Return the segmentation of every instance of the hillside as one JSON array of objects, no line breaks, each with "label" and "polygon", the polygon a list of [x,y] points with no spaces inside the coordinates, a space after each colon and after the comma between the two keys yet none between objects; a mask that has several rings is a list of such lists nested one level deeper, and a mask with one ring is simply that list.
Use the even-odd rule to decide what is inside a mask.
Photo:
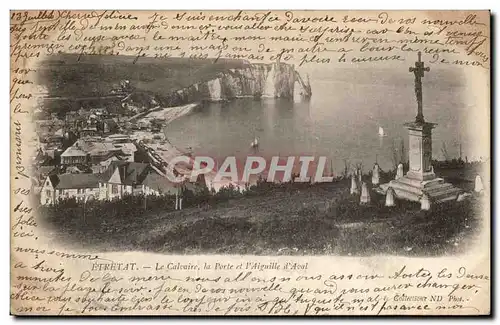
[{"label": "hillside", "polygon": [[434,206],[430,211],[422,211],[417,203],[398,200],[395,207],[384,207],[385,197],[373,192],[371,204],[359,205],[359,197],[349,195],[349,180],[311,185],[302,183],[274,185],[267,183],[250,195],[232,197],[228,192],[220,194],[203,203],[193,197],[184,199],[185,208],[181,211],[174,210],[174,197],[148,198],[144,212],[144,197],[130,197],[125,201],[97,202],[87,203],[85,218],[82,206],[69,201],[59,206],[40,208],[40,223],[45,226],[53,239],[64,243],[65,247],[99,252],[108,251],[148,251],[167,254],[240,254],[263,255],[345,255],[362,256],[382,254],[391,254],[403,256],[436,256],[467,251],[475,242],[479,230],[487,220],[482,220],[479,208],[482,204],[479,196],[460,202],[449,202]]},{"label": "hillside", "polygon": [[[293,66],[285,64],[253,64],[240,60],[219,60],[215,63],[208,59],[193,59],[171,58],[167,59],[141,58],[134,63],[135,57],[125,56],[82,56],[67,54],[48,56],[39,67],[38,83],[45,86],[48,92],[46,107],[59,111],[63,101],[63,106],[70,110],[79,108],[80,104],[74,106],[75,102],[87,101],[91,105],[102,105],[102,101],[115,102],[133,93],[134,100],[147,106],[152,98],[161,106],[173,106],[201,100],[221,100],[239,97],[253,96],[276,97],[293,97],[295,88],[304,86],[299,81],[300,77]],[[309,95],[311,89],[298,89],[301,94]],[[122,83],[126,81],[130,88],[125,90]]]},{"label": "hillside", "polygon": [[50,97],[87,97],[108,95],[110,91],[118,86],[121,80],[129,80],[136,88],[145,92],[162,93],[167,89],[175,90],[186,87],[196,82],[212,79],[219,73],[231,68],[240,68],[249,64],[244,61],[232,60],[220,60],[214,64],[212,60],[196,60],[176,58],[162,59],[143,57],[134,64],[135,56],[107,56],[93,55],[81,56],[70,54],[61,54],[63,55],[48,56],[39,67],[39,82],[47,86]]}]

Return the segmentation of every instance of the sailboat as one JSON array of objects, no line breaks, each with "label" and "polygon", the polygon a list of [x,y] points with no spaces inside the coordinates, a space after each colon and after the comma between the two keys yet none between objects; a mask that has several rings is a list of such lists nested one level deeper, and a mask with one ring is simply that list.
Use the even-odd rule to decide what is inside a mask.
[{"label": "sailboat", "polygon": [[378,133],[379,137],[384,137],[388,135],[386,133],[385,135],[384,129],[381,127],[379,127],[379,129]]},{"label": "sailboat", "polygon": [[257,148],[259,144],[258,141],[259,140],[255,137],[253,141],[251,143],[251,147],[253,148]]}]

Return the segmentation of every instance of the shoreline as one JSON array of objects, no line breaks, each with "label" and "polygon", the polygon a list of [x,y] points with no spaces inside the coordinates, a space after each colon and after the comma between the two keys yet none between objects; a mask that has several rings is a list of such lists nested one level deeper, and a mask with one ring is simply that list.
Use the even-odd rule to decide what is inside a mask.
[{"label": "shoreline", "polygon": [[[158,164],[163,166],[167,166],[171,160],[178,156],[186,156],[188,154],[170,142],[163,129],[177,119],[189,114],[202,103],[197,102],[185,105],[158,109],[149,112],[142,118],[136,121],[138,122],[142,120],[147,121],[157,118],[165,119],[162,123],[161,135],[154,135],[154,133],[147,131],[145,132],[137,131],[132,134],[132,138],[138,141],[145,151],[148,152],[150,158]],[[217,192],[223,187],[229,186],[231,184],[242,190],[244,186],[238,183],[233,183],[227,179],[223,179],[216,183],[213,182],[216,172],[215,171],[205,174],[205,184],[209,189],[213,188]],[[181,164],[177,164],[176,169],[180,174],[190,175],[191,169],[186,167]],[[164,173],[157,169],[163,176]]]},{"label": "shoreline", "polygon": [[[163,132],[163,129],[175,120],[192,112],[193,110],[201,105],[200,103],[191,103],[186,105],[163,108],[157,108],[150,111],[142,117],[135,122],[145,121],[143,122],[149,122],[154,119],[163,119],[161,132],[162,136],[158,139],[156,134],[151,131],[133,131],[131,135],[133,139],[140,141],[148,141],[162,142],[166,140],[168,142]],[[137,119],[134,116],[133,119]]]},{"label": "shoreline", "polygon": [[[167,166],[171,160],[178,156],[185,156],[186,153],[170,142],[164,132],[164,128],[177,119],[188,114],[201,105],[202,104],[197,102],[184,105],[158,109],[149,112],[142,118],[136,121],[148,121],[155,119],[163,119],[160,135],[154,133],[149,131],[136,131],[131,134],[131,137],[139,143],[148,154],[150,159],[158,165]],[[182,174],[190,175],[191,170],[178,164],[176,166],[176,170]],[[160,174],[166,177],[165,173],[155,168]]]},{"label": "shoreline", "polygon": [[177,119],[190,113],[196,108],[202,104],[195,101],[195,103],[186,104],[186,105],[154,109],[152,110],[142,117],[137,119],[137,123],[142,120],[149,121],[155,119],[164,119],[166,120],[162,123],[166,125],[165,126]]}]

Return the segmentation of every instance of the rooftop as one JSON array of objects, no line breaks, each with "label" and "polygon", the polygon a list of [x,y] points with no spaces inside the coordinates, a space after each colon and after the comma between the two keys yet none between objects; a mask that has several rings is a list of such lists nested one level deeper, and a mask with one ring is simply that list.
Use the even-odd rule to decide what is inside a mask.
[{"label": "rooftop", "polygon": [[55,175],[49,176],[50,179],[53,185],[56,189],[69,189],[92,188],[97,188],[99,183],[99,176],[95,174],[72,174],[68,173],[68,174]]},{"label": "rooftop", "polygon": [[133,185],[142,184],[148,173],[154,172],[153,171],[149,164],[143,163],[132,162],[122,161],[112,161],[109,166],[102,178],[104,181],[108,181],[115,172],[116,168],[119,170],[120,180],[120,184]]},{"label": "rooftop", "polygon": [[152,189],[161,193],[163,193],[167,192],[172,189],[177,187],[177,184],[174,183],[169,181],[166,177],[162,176],[155,172],[154,172],[147,175],[142,183]]},{"label": "rooftop", "polygon": [[83,156],[87,156],[87,152],[83,151],[83,150],[76,146],[70,146],[72,147],[68,147],[61,155],[63,157],[70,157]]},{"label": "rooftop", "polygon": [[101,156],[106,154],[110,152],[119,152],[121,151],[130,153],[137,150],[136,146],[132,142],[117,143],[109,142],[107,141],[102,143],[102,139],[92,138],[79,139],[70,147],[63,153],[63,156],[80,156],[89,154],[92,156],[100,155]]}]

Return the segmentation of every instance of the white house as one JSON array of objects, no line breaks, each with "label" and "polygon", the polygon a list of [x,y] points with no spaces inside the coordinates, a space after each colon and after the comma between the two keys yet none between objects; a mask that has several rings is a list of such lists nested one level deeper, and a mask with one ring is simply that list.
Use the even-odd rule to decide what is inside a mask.
[{"label": "white house", "polygon": [[88,154],[80,147],[78,142],[77,142],[72,146],[67,148],[61,155],[61,164],[65,165],[80,164],[86,164],[88,160]]},{"label": "white house", "polygon": [[56,203],[58,199],[70,198],[74,197],[78,200],[99,199],[99,179],[98,175],[92,174],[62,174],[60,175],[51,175],[47,177],[41,191],[41,204],[44,205]]},{"label": "white house", "polygon": [[127,194],[132,195],[138,195],[140,194],[153,195],[174,194],[181,189],[166,178],[158,174],[149,164],[124,161],[112,161],[109,165],[108,169],[101,177],[99,185],[101,199],[109,199],[120,198]]},{"label": "white house", "polygon": [[127,194],[132,195],[138,193],[142,193],[142,182],[151,168],[148,164],[122,161],[112,161],[108,168],[102,175],[99,183],[100,197],[104,199],[111,199],[120,198]]},{"label": "white house", "polygon": [[157,173],[149,164],[123,161],[111,161],[106,171],[102,174],[70,174],[52,175],[47,177],[41,191],[41,204],[45,205],[56,203],[58,199],[74,197],[79,200],[95,199],[100,200],[120,199],[125,195],[167,195],[180,194],[183,188],[186,188],[187,184],[176,184],[171,182],[165,177]]},{"label": "white house", "polygon": [[129,139],[117,138],[87,138],[83,139],[79,139],[61,155],[61,163],[65,165],[80,164],[90,164],[94,165],[108,158],[111,154],[115,154],[123,156],[122,158],[132,162],[134,159],[134,155],[137,150],[136,146]]}]

